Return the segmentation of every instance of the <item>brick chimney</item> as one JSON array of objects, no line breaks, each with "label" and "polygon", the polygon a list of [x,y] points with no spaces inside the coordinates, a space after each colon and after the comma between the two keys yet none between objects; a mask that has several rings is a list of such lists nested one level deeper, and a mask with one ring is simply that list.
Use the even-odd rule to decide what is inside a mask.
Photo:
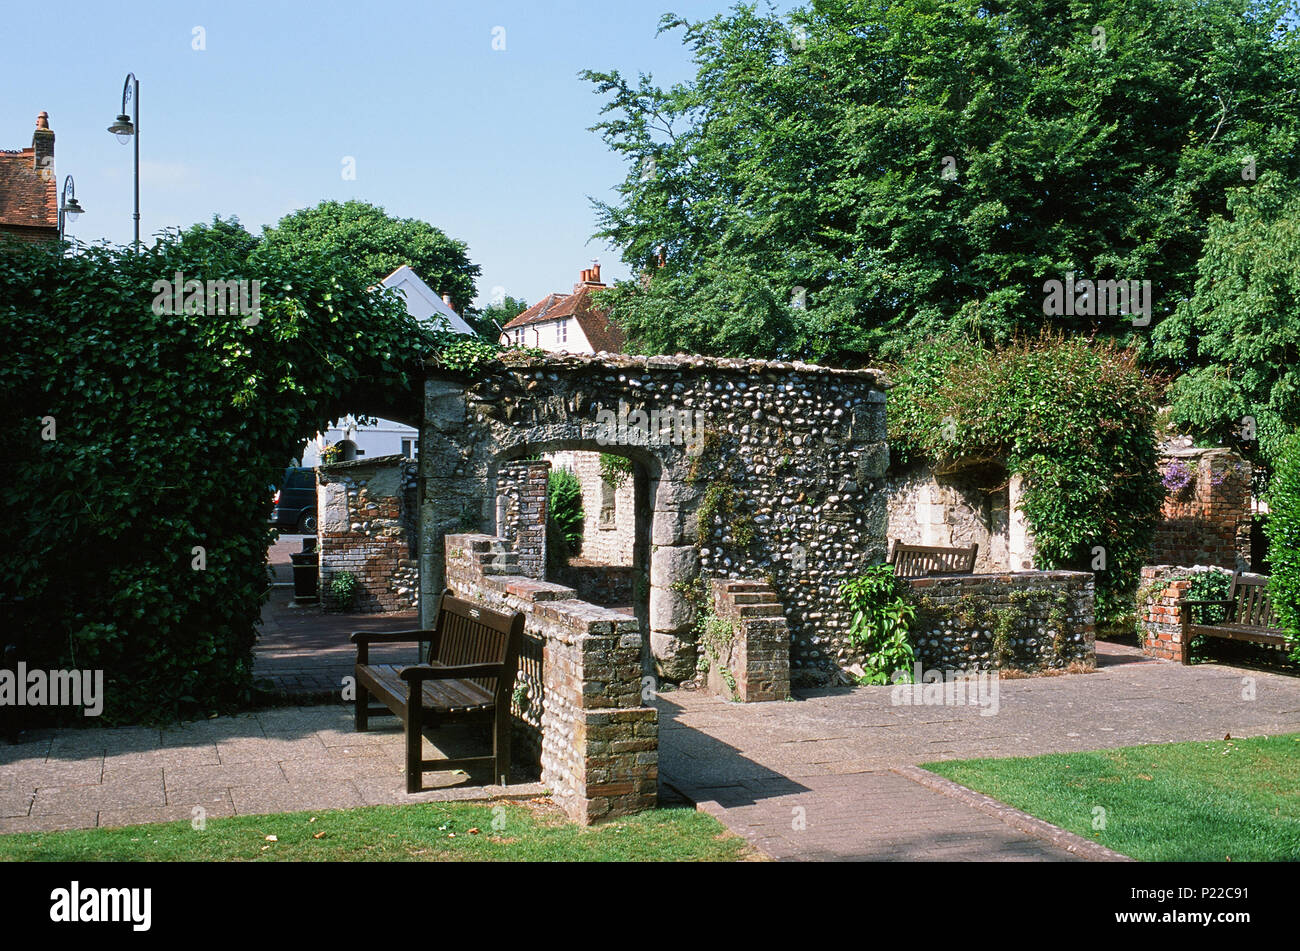
[{"label": "brick chimney", "polygon": [[454,312],[455,312],[451,297],[449,293],[444,293],[442,296],[442,300],[446,306]]},{"label": "brick chimney", "polygon": [[55,136],[54,132],[49,128],[47,112],[43,111],[38,114],[36,122],[36,128],[33,134],[32,147],[34,154],[34,161],[33,168],[38,173],[48,170],[44,177],[51,178],[54,174],[54,163],[53,165]]},{"label": "brick chimney", "polygon": [[580,272],[580,281],[574,288],[574,294],[583,288],[603,288],[607,286],[600,281],[600,266],[597,262],[592,268],[584,269]]}]

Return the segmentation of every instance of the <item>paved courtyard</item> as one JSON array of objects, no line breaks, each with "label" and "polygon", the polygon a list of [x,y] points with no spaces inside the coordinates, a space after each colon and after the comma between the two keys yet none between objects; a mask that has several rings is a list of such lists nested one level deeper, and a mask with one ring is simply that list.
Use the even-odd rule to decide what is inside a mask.
[{"label": "paved courtyard", "polygon": [[[425,773],[424,785],[438,787],[414,796],[406,794],[401,725],[389,718],[373,719],[371,732],[355,733],[350,710],[339,704],[278,709],[240,716],[216,718],[172,728],[131,728],[41,731],[17,745],[0,744],[0,834],[194,819],[198,807],[207,818],[414,802],[537,796],[544,792],[540,784],[520,782],[505,788],[487,785],[491,774]],[[449,755],[473,741],[483,745],[479,736],[449,731],[440,751],[425,741],[425,757]]]},{"label": "paved courtyard", "polygon": [[[1189,667],[1141,658],[1132,649],[1102,645],[1102,667],[1096,673],[1000,681],[997,715],[985,716],[972,706],[895,706],[888,687],[805,691],[791,702],[732,704],[695,690],[661,694],[661,785],[664,801],[693,801],[775,858],[811,860],[1077,860],[1077,856],[893,771],[897,767],[941,759],[1064,752],[1155,742],[1222,739],[1300,730],[1300,681],[1279,675],[1215,665]],[[442,786],[411,798],[404,790],[401,731],[395,721],[376,721],[378,728],[364,735],[353,732],[349,708],[335,704],[276,709],[173,727],[41,731],[17,745],[0,745],[0,833],[117,825],[193,818],[199,806],[208,817],[541,793],[540,785],[521,782],[506,789],[482,785],[489,777],[427,773],[425,782]],[[452,735],[442,754],[477,738]],[[426,743],[426,756],[440,755]]]},{"label": "paved courtyard", "polygon": [[[937,760],[991,756],[1018,756],[1177,741],[1210,740],[1300,731],[1300,679],[1216,665],[1187,666],[1145,659],[1134,649],[1099,644],[1102,666],[1094,673],[1000,681],[998,714],[985,716],[971,706],[894,706],[889,687],[804,691],[792,702],[742,705],[695,691],[673,691],[661,696],[661,773],[663,785],[705,808],[773,857],[784,859],[956,860],[1073,860],[1069,853],[890,770],[895,767]],[[1255,699],[1244,699],[1247,686],[1253,686]]]}]

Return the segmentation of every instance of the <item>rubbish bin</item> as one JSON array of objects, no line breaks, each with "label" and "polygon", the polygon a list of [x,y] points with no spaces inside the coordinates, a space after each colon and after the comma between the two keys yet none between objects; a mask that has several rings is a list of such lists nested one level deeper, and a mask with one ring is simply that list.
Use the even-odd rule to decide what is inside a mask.
[{"label": "rubbish bin", "polygon": [[289,553],[293,567],[294,589],[294,600],[299,603],[316,601],[318,597],[319,554],[315,548],[316,540],[315,536],[303,539],[303,551],[298,553]]}]

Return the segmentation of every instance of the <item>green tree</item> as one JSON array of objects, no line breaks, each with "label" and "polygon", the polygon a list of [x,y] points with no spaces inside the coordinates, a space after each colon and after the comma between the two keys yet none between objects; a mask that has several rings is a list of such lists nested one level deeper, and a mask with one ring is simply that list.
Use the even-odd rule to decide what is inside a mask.
[{"label": "green tree", "polygon": [[465,318],[479,334],[492,342],[500,339],[500,328],[529,307],[525,299],[506,296],[500,301],[494,301],[481,310],[475,309],[468,311]]},{"label": "green tree", "polygon": [[694,80],[663,89],[643,74],[634,82],[616,71],[583,73],[606,99],[598,132],[630,165],[615,202],[598,204],[599,236],[612,240],[641,279],[621,283],[603,296],[640,350],[804,357],[832,363],[903,354],[919,339],[953,329],[997,344],[1045,325],[1068,332],[1131,337],[1132,322],[1118,317],[1045,317],[1044,281],[1063,278],[1151,280],[1153,323],[1166,316],[1191,288],[1209,217],[1224,210],[1226,185],[1241,181],[1244,158],[1292,177],[1300,168],[1295,91],[1300,81],[1295,29],[1285,27],[1290,2],[1240,0],[818,0],[784,18],[746,5],[699,23],[665,16],[661,29],[680,31],[698,66]]},{"label": "green tree", "polygon": [[214,214],[210,224],[196,223],[180,233],[180,239],[189,253],[204,263],[205,277],[221,278],[220,271],[238,272],[244,269],[249,257],[259,247],[260,239],[249,232],[235,215],[226,219]]},{"label": "green tree", "polygon": [[438,294],[450,294],[453,307],[459,314],[468,309],[475,294],[475,282],[482,270],[470,262],[466,243],[449,238],[442,230],[417,219],[391,217],[380,207],[361,201],[351,200],[341,203],[331,200],[284,216],[276,226],[265,229],[262,241],[270,248],[291,255],[320,255],[322,260],[347,263],[364,282],[377,283],[401,265],[409,265]]},{"label": "green tree", "polygon": [[1182,431],[1195,433],[1207,441],[1234,445],[1265,464],[1275,456],[1280,438],[1300,427],[1300,191],[1271,174],[1229,192],[1228,215],[1212,218],[1194,292],[1154,331],[1155,350],[1183,372],[1168,389],[1173,421]]}]

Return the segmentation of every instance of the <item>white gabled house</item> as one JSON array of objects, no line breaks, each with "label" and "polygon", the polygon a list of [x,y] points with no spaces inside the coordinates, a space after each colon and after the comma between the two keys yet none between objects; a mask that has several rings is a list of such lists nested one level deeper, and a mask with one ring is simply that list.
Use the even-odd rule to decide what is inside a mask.
[{"label": "white gabled house", "polygon": [[[399,454],[414,458],[418,455],[419,431],[404,423],[378,418],[373,425],[359,425],[355,418],[350,415],[336,422],[330,429],[307,442],[302,452],[301,464],[310,468],[319,464],[321,451],[328,445],[343,445],[343,459]],[[450,305],[449,296],[436,294],[408,265],[402,265],[380,282],[382,286],[399,290],[404,298],[408,313],[424,324],[448,328],[457,333],[473,336],[476,332]]]}]

